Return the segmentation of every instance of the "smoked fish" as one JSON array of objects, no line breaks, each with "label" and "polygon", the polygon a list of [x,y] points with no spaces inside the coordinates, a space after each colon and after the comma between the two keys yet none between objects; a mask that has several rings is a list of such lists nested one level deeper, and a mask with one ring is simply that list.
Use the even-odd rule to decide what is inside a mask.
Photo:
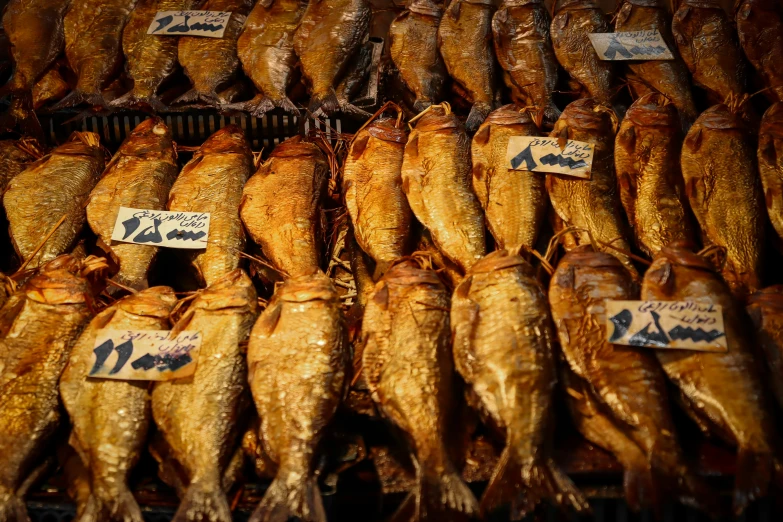
[{"label": "smoked fish", "polygon": [[367,382],[373,398],[383,415],[404,434],[416,465],[416,487],[400,509],[406,511],[413,507],[412,521],[456,520],[460,516],[476,516],[480,510],[477,501],[462,479],[450,455],[449,438],[454,428],[452,418],[457,408],[449,314],[449,293],[434,271],[427,268],[423,259],[404,259],[392,267],[376,285],[372,296],[366,306],[362,326],[362,374]]},{"label": "smoked fish", "polygon": [[[103,170],[104,164],[104,153],[97,134],[88,132],[75,132],[69,141],[52,150],[47,156],[32,164],[11,180],[3,197],[3,203],[9,223],[9,232],[17,254],[27,268],[36,268],[66,252],[71,248],[80,234],[86,219],[84,207]],[[54,231],[40,249],[36,252],[43,239],[50,231]]]},{"label": "smoked fish", "polygon": [[170,328],[169,316],[178,299],[170,287],[160,286],[146,289],[117,301],[93,319],[76,342],[60,381],[60,394],[73,426],[69,443],[78,453],[83,464],[89,471],[91,492],[81,522],[143,522],[141,511],[128,485],[128,476],[140,458],[151,422],[149,383],[144,381],[87,378],[94,363],[93,351],[98,330],[105,329],[130,330],[166,330]]},{"label": "smoked fish", "polygon": [[600,60],[594,50],[588,36],[592,33],[607,33],[612,31],[608,18],[602,9],[596,4],[595,0],[557,0],[550,29],[551,42],[556,57],[559,63],[574,80],[580,85],[585,97],[591,97],[600,103],[610,105],[615,92],[615,70],[612,62]]},{"label": "smoked fish", "polygon": [[687,463],[677,440],[676,429],[670,413],[666,377],[652,349],[611,344],[607,339],[606,302],[612,300],[633,300],[638,298],[638,287],[625,267],[613,255],[593,251],[589,245],[570,252],[560,261],[550,283],[549,302],[564,356],[570,370],[586,384],[591,393],[591,399],[597,401],[617,428],[638,447],[645,457],[641,466],[627,472],[640,488],[631,495],[647,507],[660,505],[666,493],[674,493],[690,504],[710,507],[712,494]]},{"label": "smoked fish", "polygon": [[275,478],[249,521],[257,522],[298,517],[303,521],[327,522],[314,470],[318,457],[317,446],[327,431],[331,420],[345,395],[350,381],[351,359],[339,297],[329,278],[319,271],[312,274],[292,278],[279,286],[268,306],[259,318],[252,330],[247,355],[250,387],[261,421],[259,436],[269,457],[278,467]]},{"label": "smoked fish", "polygon": [[711,243],[726,249],[726,261],[722,271],[722,275],[736,296],[742,298],[759,288],[762,263],[765,227],[764,196],[757,169],[757,153],[754,142],[740,114],[736,114],[724,105],[715,105],[702,113],[685,138],[681,156],[681,167],[690,206],[699,224],[705,245]]},{"label": "smoked fish", "polygon": [[738,302],[734,299],[725,283],[706,260],[684,248],[676,247],[664,247],[645,274],[641,294],[642,300],[693,301],[707,307],[717,305],[722,307],[728,352],[706,352],[670,349],[654,351],[669,378],[678,388],[687,411],[704,432],[721,437],[738,447],[733,500],[734,513],[739,516],[753,499],[764,497],[773,478],[779,485],[781,477],[781,467],[775,421],[766,389],[762,386],[753,346],[752,329]]},{"label": "smoked fish", "polygon": [[90,195],[86,209],[88,222],[92,230],[99,238],[101,246],[119,266],[119,273],[114,277],[117,282],[135,289],[142,289],[148,286],[147,275],[157,253],[158,247],[147,245],[116,242],[110,241],[120,206],[149,210],[165,210],[170,189],[177,175],[176,153],[170,131],[160,118],[150,118],[139,124],[121,145],[106,168],[101,178]]},{"label": "smoked fish", "polygon": [[556,338],[548,308],[547,299],[531,265],[520,256],[507,250],[497,250],[478,261],[455,290],[451,308],[451,323],[454,361],[457,371],[465,380],[476,402],[475,408],[486,413],[488,423],[504,432],[506,445],[482,499],[482,511],[486,513],[503,504],[512,503],[511,520],[520,520],[544,499],[582,511],[589,511],[589,505],[579,490],[552,459],[550,437],[553,392],[557,382],[554,354]]},{"label": "smoked fish", "polygon": [[354,107],[338,100],[335,90],[346,65],[362,43],[368,32],[371,14],[371,9],[367,0],[310,0],[294,36],[294,49],[300,60],[302,72],[310,88],[311,100],[308,109],[311,113],[322,112],[329,114],[339,109],[346,112],[360,111]]},{"label": "smoked fish", "polygon": [[763,350],[768,368],[768,381],[778,403],[783,408],[783,285],[776,285],[759,290],[750,297],[746,308],[755,328],[756,338]]},{"label": "smoked fish", "polygon": [[33,108],[37,110],[52,102],[58,101],[67,95],[71,90],[68,84],[60,73],[59,68],[55,65],[47,71],[41,79],[34,85],[32,90],[33,102]]},{"label": "smoked fish", "polygon": [[628,61],[628,69],[651,89],[664,95],[672,101],[679,112],[683,131],[686,133],[698,115],[692,95],[690,79],[687,68],[679,54],[671,32],[671,15],[668,10],[668,4],[663,0],[623,0],[615,18],[615,32],[658,30],[662,36],[675,60],[650,60]]},{"label": "smoked fish", "polygon": [[654,257],[661,248],[675,241],[685,241],[694,246],[694,233],[685,201],[684,190],[679,158],[682,145],[681,128],[676,108],[662,94],[652,93],[637,99],[628,110],[615,140],[615,166],[621,200],[633,232],[638,248],[650,257]]},{"label": "smoked fish", "polygon": [[[578,245],[590,243],[590,237],[585,229],[591,232],[593,239],[630,252],[630,245],[622,213],[622,206],[617,191],[617,184],[614,169],[614,149],[615,133],[611,109],[607,108],[588,98],[575,101],[568,105],[555,125],[550,137],[570,139],[590,143],[594,150],[590,179],[583,179],[557,174],[547,174],[546,186],[552,205],[562,225],[561,230],[568,227],[577,227],[583,230],[566,235],[564,245],[568,251]],[[606,246],[606,251],[616,256],[633,274],[637,273],[630,259],[625,254]]]},{"label": "smoked fish", "polygon": [[172,186],[168,199],[168,211],[210,212],[210,226],[208,246],[203,250],[188,250],[189,254],[202,282],[208,286],[238,267],[245,244],[245,235],[239,215],[239,206],[242,199],[242,190],[253,169],[253,156],[242,129],[235,125],[228,125],[208,138],[185,166]]},{"label": "smoked fish", "polygon": [[418,112],[443,99],[445,85],[448,78],[448,73],[438,47],[438,30],[444,10],[432,0],[411,0],[404,11],[392,22],[389,31],[391,57],[400,74],[402,81],[415,97],[413,108]]},{"label": "smoked fish", "polygon": [[218,279],[196,297],[185,314],[174,326],[173,331],[193,330],[201,332],[202,340],[196,371],[192,376],[177,380],[157,382],[152,392],[152,411],[153,417],[169,448],[169,453],[185,471],[189,484],[174,519],[180,522],[210,520],[217,522],[232,522],[231,510],[222,487],[223,476],[240,439],[242,395],[247,383],[247,368],[241,344],[247,339],[257,316],[257,296],[251,280],[241,269],[235,269]]},{"label": "smoked fish", "polygon": [[783,55],[783,9],[777,0],[737,0],[735,20],[740,44],[748,60],[762,79],[764,87],[769,89],[766,93],[768,98],[774,101],[783,101],[783,70],[780,66]]},{"label": "smoked fish", "polygon": [[485,254],[485,233],[481,206],[471,185],[470,141],[461,123],[448,107],[439,105],[430,107],[417,123],[406,143],[402,169],[403,188],[414,215],[429,230],[438,249],[464,272]]},{"label": "smoked fish", "polygon": [[394,261],[409,253],[413,215],[402,187],[403,182],[401,172],[407,136],[405,130],[396,126],[394,119],[380,119],[373,122],[355,135],[345,159],[343,177],[343,191],[346,206],[352,222],[354,235],[359,245],[376,263],[378,277]]},{"label": "smoked fish", "polygon": [[43,156],[43,149],[35,140],[31,139],[13,140],[9,139],[7,140],[0,140],[0,196],[4,193],[9,182],[20,173],[26,169],[29,165]]},{"label": "smoked fish", "polygon": [[92,300],[96,290],[82,273],[89,269],[96,273],[107,266],[94,258],[84,263],[63,255],[45,265],[8,300],[0,312],[0,443],[0,522],[28,522],[25,504],[19,494],[24,482],[41,463],[60,421],[58,382],[68,359],[73,344],[92,315]]},{"label": "smoked fish", "polygon": [[438,47],[448,72],[463,96],[473,106],[465,124],[468,131],[475,131],[493,109],[495,105],[497,85],[497,62],[492,45],[492,18],[497,6],[496,0],[449,0],[438,29]]},{"label": "smoked fish", "polygon": [[241,219],[254,242],[262,248],[264,254],[276,270],[288,277],[311,274],[319,270],[322,247],[322,202],[325,195],[329,169],[326,159],[318,146],[297,136],[289,139],[276,146],[268,159],[246,183],[239,208]]},{"label": "smoked fish", "polygon": [[779,102],[772,105],[763,115],[759,134],[758,159],[759,172],[764,192],[767,211],[774,229],[781,238],[783,238],[783,102]]},{"label": "smoked fish", "polygon": [[250,111],[254,116],[258,117],[278,106],[288,112],[298,114],[297,108],[289,98],[287,92],[292,82],[298,61],[294,48],[294,35],[308,3],[302,0],[259,0],[249,15],[237,43],[238,55],[245,73],[253,82],[259,93],[252,101],[241,103],[241,109]]},{"label": "smoked fish", "polygon": [[558,78],[558,64],[550,38],[550,25],[551,21],[543,0],[503,0],[501,6],[495,14],[492,21],[495,51],[500,65],[504,72],[505,83],[511,90],[511,97],[514,102],[523,106],[534,106],[543,112],[544,120],[551,125],[560,116],[560,111],[555,105],[552,98]]},{"label": "smoked fish", "polygon": [[509,140],[513,136],[537,136],[539,131],[529,114],[516,105],[510,104],[493,111],[474,135],[471,146],[473,170],[472,186],[485,213],[488,229],[494,238],[498,248],[518,253],[521,246],[528,250],[533,248],[546,216],[548,205],[544,174],[522,170],[509,170],[506,156]]}]

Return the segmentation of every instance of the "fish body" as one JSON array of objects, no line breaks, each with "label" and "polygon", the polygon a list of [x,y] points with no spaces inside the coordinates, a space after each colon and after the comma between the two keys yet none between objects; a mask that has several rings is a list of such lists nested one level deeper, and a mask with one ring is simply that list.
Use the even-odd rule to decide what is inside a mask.
[{"label": "fish body", "polygon": [[275,147],[269,158],[246,183],[240,205],[240,216],[253,241],[261,247],[264,253],[275,269],[290,277],[314,273],[319,269],[321,252],[321,204],[325,194],[329,168],[323,153],[315,144],[293,137]]},{"label": "fish body", "polygon": [[628,68],[650,88],[664,95],[671,100],[678,109],[683,129],[685,133],[698,115],[693,99],[688,69],[679,54],[671,30],[671,16],[663,0],[625,0],[619,9],[615,22],[615,32],[624,32],[650,30],[658,30],[675,59],[671,60],[641,60],[628,62]]},{"label": "fish body", "polygon": [[757,340],[763,349],[767,364],[770,386],[779,405],[783,406],[783,285],[776,285],[759,290],[750,297],[746,308],[755,328]]},{"label": "fish body", "polygon": [[739,515],[751,501],[764,496],[773,477],[780,483],[780,466],[777,434],[766,391],[761,382],[751,336],[752,330],[743,311],[733,297],[725,283],[706,260],[684,248],[664,247],[644,276],[641,296],[642,300],[691,301],[705,306],[718,305],[722,307],[728,352],[704,352],[689,350],[666,349],[654,351],[666,374],[679,390],[688,412],[706,432],[720,437],[737,446],[738,451],[733,504],[735,514]]},{"label": "fish body", "polygon": [[39,145],[33,140],[12,140],[0,140],[0,194],[3,194],[9,182],[20,173],[24,171],[28,165],[39,159],[42,155],[42,151]]},{"label": "fish body", "polygon": [[511,90],[511,96],[514,102],[523,106],[534,106],[543,111],[545,120],[551,124],[559,117],[560,111],[554,104],[552,96],[556,86],[558,74],[558,64],[550,37],[550,17],[543,0],[505,0],[493,17],[492,26],[496,55],[503,70],[505,83]]},{"label": "fish body", "polygon": [[724,278],[737,296],[742,297],[759,288],[764,240],[765,219],[763,192],[757,169],[757,152],[752,138],[740,115],[732,113],[726,105],[716,105],[703,112],[686,136],[682,150],[681,165],[687,195],[702,232],[704,244],[712,243],[726,249],[726,260],[722,272]]},{"label": "fish body", "polygon": [[403,129],[398,129],[390,118],[375,121],[360,131],[352,141],[344,164],[343,181],[343,191],[347,208],[353,224],[354,235],[359,246],[383,269],[409,252],[413,215],[402,187],[403,182],[401,172],[407,135]]},{"label": "fish body", "polygon": [[252,330],[247,356],[250,387],[261,421],[259,436],[270,459],[279,466],[276,476],[250,521],[281,520],[295,516],[304,521],[325,522],[326,518],[314,471],[318,445],[347,390],[351,363],[345,327],[337,293],[328,277],[319,271],[313,274],[291,278],[279,287]]},{"label": "fish body", "polygon": [[157,253],[158,247],[148,245],[112,242],[111,238],[120,206],[149,210],[165,210],[170,189],[177,175],[176,155],[170,131],[160,118],[150,118],[139,124],[119,147],[91,194],[86,208],[88,224],[102,242],[102,247],[119,265],[119,273],[114,277],[117,282],[135,289],[148,287],[147,278],[148,272]]},{"label": "fish body", "polygon": [[646,95],[636,100],[628,110],[617,135],[615,143],[615,166],[622,203],[633,231],[637,246],[650,257],[654,257],[661,248],[675,241],[684,241],[694,245],[694,235],[684,198],[684,190],[679,160],[682,141],[679,118],[675,106],[658,93]]},{"label": "fish body", "polygon": [[539,131],[528,113],[522,112],[519,106],[511,104],[497,109],[490,114],[473,137],[471,151],[473,168],[472,186],[485,213],[487,225],[499,249],[517,252],[521,246],[528,250],[533,248],[545,218],[548,205],[544,174],[522,170],[509,170],[506,155],[510,138],[514,136],[537,136]]},{"label": "fish body", "polygon": [[236,269],[220,278],[198,295],[173,329],[201,332],[202,340],[196,372],[188,378],[157,382],[152,392],[152,415],[170,450],[170,454],[185,470],[189,483],[175,519],[182,522],[208,520],[231,522],[231,510],[222,488],[223,476],[239,440],[241,400],[247,381],[247,368],[241,344],[247,339],[257,315],[257,296],[251,280],[241,269]]},{"label": "fish body", "polygon": [[[52,150],[47,156],[32,164],[11,180],[3,197],[3,202],[9,222],[9,231],[15,250],[27,268],[35,268],[52,260],[69,249],[80,234],[86,219],[84,207],[103,170],[104,156],[97,133],[74,133],[69,141]],[[36,250],[45,236],[54,229],[54,231],[36,254]]]},{"label": "fish body", "polygon": [[208,138],[182,170],[171,188],[168,199],[168,210],[187,212],[210,212],[209,240],[206,249],[191,251],[192,263],[196,268],[202,281],[208,286],[239,266],[240,257],[245,245],[245,237],[238,211],[242,196],[243,186],[252,173],[253,157],[243,131],[235,125],[228,125]]},{"label": "fish body", "polygon": [[783,238],[783,102],[779,102],[772,105],[764,114],[761,124],[757,157],[760,177],[764,192],[766,208],[774,229],[781,238]]},{"label": "fish body", "polygon": [[402,80],[415,96],[414,109],[419,112],[434,103],[439,103],[443,99],[444,88],[448,75],[443,59],[438,48],[438,28],[444,11],[432,0],[413,0],[407,7],[391,24],[389,32],[391,57],[400,74]]},{"label": "fish body", "polygon": [[557,60],[570,76],[580,84],[586,95],[605,105],[610,105],[615,92],[615,72],[612,62],[600,60],[591,43],[588,35],[594,33],[606,33],[613,32],[607,16],[594,0],[558,0],[555,7],[555,12],[550,29],[551,42]]},{"label": "fish body", "polygon": [[461,514],[476,516],[478,511],[477,502],[463,481],[451,458],[448,446],[455,407],[454,367],[449,322],[450,295],[434,271],[421,268],[416,260],[405,260],[393,266],[375,286],[374,292],[365,309],[362,326],[362,373],[377,405],[386,418],[404,434],[416,464],[416,488],[409,500],[415,502],[412,521],[439,520],[453,520]]},{"label": "fish body", "polygon": [[769,89],[766,94],[771,99],[775,101],[783,101],[783,71],[779,65],[783,59],[783,32],[780,28],[783,24],[783,9],[777,0],[738,0],[736,4],[736,13],[735,20],[740,44],[746,56],[761,78],[765,87]]},{"label": "fish body", "polygon": [[143,522],[141,511],[128,485],[128,476],[141,456],[151,421],[149,383],[141,381],[87,378],[94,361],[93,349],[98,331],[102,329],[133,330],[170,330],[169,315],[178,300],[170,287],[161,286],[149,288],[121,299],[95,317],[76,342],[60,382],[60,394],[73,426],[70,442],[89,471],[91,495],[84,510],[83,521]]},{"label": "fish body", "polygon": [[435,245],[464,272],[474,263],[484,255],[486,247],[482,208],[471,186],[470,142],[462,125],[454,114],[441,107],[433,108],[418,121],[406,144],[402,168],[403,187],[414,215],[431,232]]},{"label": "fish body", "polygon": [[555,337],[546,297],[536,278],[534,269],[521,257],[506,250],[500,250],[487,255],[473,266],[464,280],[455,290],[451,308],[451,322],[455,367],[468,385],[489,422],[505,434],[506,446],[482,500],[482,510],[486,512],[500,504],[512,501],[512,519],[517,520],[533,510],[541,500],[548,499],[558,504],[573,506],[578,512],[589,509],[587,501],[551,457],[549,439],[552,416],[552,397],[557,380],[555,362]]}]

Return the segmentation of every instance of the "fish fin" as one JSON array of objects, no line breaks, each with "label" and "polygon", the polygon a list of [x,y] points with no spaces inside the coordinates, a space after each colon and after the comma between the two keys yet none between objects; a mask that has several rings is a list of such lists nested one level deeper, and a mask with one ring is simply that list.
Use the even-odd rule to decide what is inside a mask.
[{"label": "fish fin", "polygon": [[478,102],[473,105],[465,123],[466,130],[473,132],[480,126],[492,110],[492,106],[490,103],[482,102]]},{"label": "fish fin", "polygon": [[90,495],[83,513],[81,517],[77,522],[144,522],[140,507],[129,489],[125,488],[115,496],[111,498],[111,504],[108,504],[98,498],[94,493]]},{"label": "fish fin", "polygon": [[0,489],[0,498],[5,499],[0,505],[0,522],[30,522],[30,519],[27,513],[25,502],[21,497],[14,493],[5,493]]},{"label": "fish fin", "polygon": [[78,89],[76,89],[68,94],[58,102],[51,107],[51,111],[56,111],[64,108],[68,108],[84,104],[91,106],[95,106],[106,107],[106,101],[101,93],[88,93]]},{"label": "fish fin", "polygon": [[194,88],[186,92],[172,102],[173,104],[203,102],[211,106],[216,107],[220,105],[220,100],[217,93],[202,92]]},{"label": "fish fin", "polygon": [[281,469],[267,490],[261,502],[247,522],[287,522],[290,518],[297,517],[303,522],[326,522],[326,517],[320,493],[315,477],[309,474],[303,478],[292,481],[287,472]]},{"label": "fish fin", "polygon": [[733,498],[733,511],[736,516],[741,515],[750,504],[757,499],[766,496],[772,477],[774,469],[774,462],[771,454],[757,452],[745,447],[740,446],[738,450]]},{"label": "fish fin", "polygon": [[317,95],[314,93],[308,108],[308,111],[312,114],[319,112],[324,113],[328,115],[340,109],[340,105],[334,89],[330,89],[326,94]]},{"label": "fish fin", "polygon": [[453,521],[459,520],[459,516],[472,517],[478,515],[480,508],[475,496],[456,471],[438,471],[427,469],[423,469],[417,485],[418,489],[416,493],[416,507],[414,521],[443,520]]},{"label": "fish fin", "polygon": [[219,483],[205,481],[190,484],[171,522],[197,522],[203,520],[208,520],[212,522],[232,522],[231,510],[227,498]]}]

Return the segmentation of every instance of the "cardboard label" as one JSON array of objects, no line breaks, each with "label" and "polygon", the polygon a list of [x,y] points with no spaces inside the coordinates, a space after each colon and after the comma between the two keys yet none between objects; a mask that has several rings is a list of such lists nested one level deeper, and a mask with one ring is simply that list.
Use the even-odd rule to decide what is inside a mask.
[{"label": "cardboard label", "polygon": [[724,352],[728,351],[721,306],[684,301],[607,301],[607,338],[610,343],[664,349],[682,349],[712,352]]},{"label": "cardboard label", "polygon": [[588,35],[599,59],[606,61],[643,60],[671,60],[675,58],[658,30],[625,32],[613,33],[594,33]]},{"label": "cardboard label", "polygon": [[586,179],[590,178],[594,152],[592,144],[578,141],[568,140],[564,148],[559,147],[557,138],[521,136],[512,136],[509,140],[507,151],[507,165],[509,169],[562,174]]},{"label": "cardboard label", "polygon": [[198,36],[218,38],[222,38],[232,13],[219,11],[158,11],[148,29],[147,34],[157,35],[188,36]]},{"label": "cardboard label", "polygon": [[170,380],[190,376],[195,372],[202,337],[199,331],[183,331],[172,338],[169,330],[126,330],[102,329],[97,332],[93,353],[92,366],[87,376],[97,378],[127,380],[150,380],[157,381]]},{"label": "cardboard label", "polygon": [[210,223],[210,213],[148,210],[120,207],[111,238],[114,241],[182,249],[203,249],[207,247],[207,241]]}]

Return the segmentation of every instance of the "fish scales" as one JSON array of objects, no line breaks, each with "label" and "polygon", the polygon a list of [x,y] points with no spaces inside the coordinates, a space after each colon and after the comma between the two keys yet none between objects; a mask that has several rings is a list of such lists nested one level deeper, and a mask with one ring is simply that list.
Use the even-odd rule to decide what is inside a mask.
[{"label": "fish scales", "polygon": [[0,194],[3,194],[9,182],[20,173],[26,169],[28,165],[39,159],[43,152],[38,144],[33,140],[0,140]]},{"label": "fish scales", "polygon": [[759,140],[757,157],[760,177],[764,193],[766,209],[774,229],[779,237],[783,238],[783,102],[778,102],[769,107],[763,116],[759,133]]}]

